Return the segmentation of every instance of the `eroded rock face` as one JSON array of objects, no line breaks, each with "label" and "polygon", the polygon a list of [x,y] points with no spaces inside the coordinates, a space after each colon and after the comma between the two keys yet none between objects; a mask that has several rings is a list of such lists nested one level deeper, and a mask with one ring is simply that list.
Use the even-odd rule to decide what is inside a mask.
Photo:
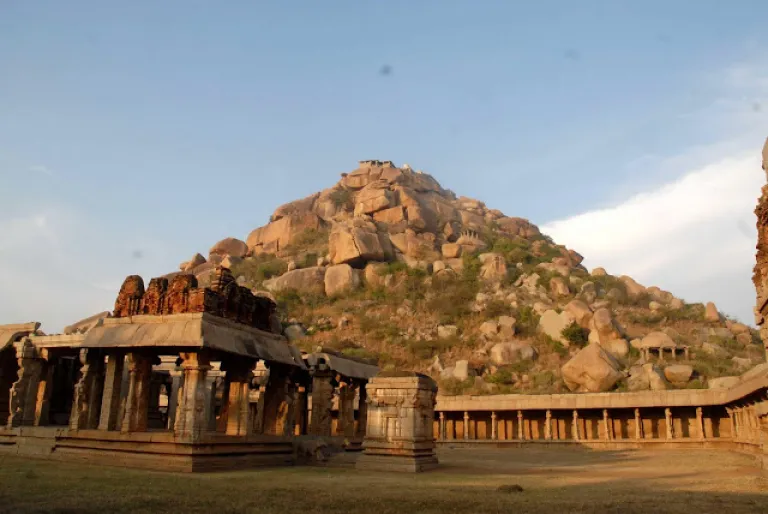
[{"label": "eroded rock face", "polygon": [[664,372],[665,378],[671,382],[677,384],[684,384],[691,380],[693,372],[693,367],[689,365],[677,364],[665,367]]},{"label": "eroded rock face", "polygon": [[325,294],[330,297],[339,295],[358,288],[361,283],[360,276],[360,272],[347,264],[339,264],[327,268],[324,276]]},{"label": "eroded rock face", "polygon": [[618,324],[613,318],[610,311],[604,307],[595,311],[589,323],[588,327],[590,331],[589,337],[589,341],[604,344],[614,340],[622,338],[622,331]]},{"label": "eroded rock face", "polygon": [[567,311],[563,311],[562,313],[558,313],[554,310],[546,310],[541,316],[539,321],[538,330],[553,339],[568,347],[570,343],[562,334],[563,329],[564,329],[574,321],[573,316]]},{"label": "eroded rock face", "polygon": [[591,310],[587,304],[580,300],[571,300],[565,307],[565,311],[569,313],[582,328],[588,328],[593,314]]},{"label": "eroded rock face", "polygon": [[538,355],[536,351],[530,344],[518,341],[504,342],[498,343],[491,347],[489,354],[490,361],[494,364],[500,366],[511,364],[524,360],[535,360]]},{"label": "eroded rock face", "polygon": [[247,255],[248,251],[248,247],[245,242],[235,238],[230,237],[222,240],[217,243],[210,249],[209,254],[214,254],[224,256],[232,256],[241,258]]},{"label": "eroded rock face", "polygon": [[349,264],[360,265],[369,261],[383,261],[392,256],[388,236],[377,232],[375,224],[357,219],[346,222],[335,224],[330,234],[329,241],[329,256],[332,264]]},{"label": "eroded rock face", "polygon": [[321,294],[325,294],[325,279],[326,268],[322,267],[309,267],[288,272],[280,276],[264,281],[263,285],[267,291],[274,292],[278,292],[286,290],[295,290],[299,292],[304,292]]},{"label": "eroded rock face", "polygon": [[287,215],[262,227],[253,230],[249,235],[246,241],[247,246],[253,254],[266,253],[276,253],[290,244],[294,237],[307,230],[319,230],[323,225],[322,220],[315,214],[311,212],[304,212]]},{"label": "eroded rock face", "polygon": [[623,376],[620,363],[598,344],[592,343],[581,350],[561,368],[563,380],[568,389],[574,392],[602,392],[610,390]]}]

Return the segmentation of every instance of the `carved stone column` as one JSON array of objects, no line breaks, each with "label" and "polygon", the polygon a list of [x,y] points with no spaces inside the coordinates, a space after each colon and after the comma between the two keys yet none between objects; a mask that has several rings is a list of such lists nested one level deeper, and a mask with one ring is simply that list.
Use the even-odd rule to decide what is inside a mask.
[{"label": "carved stone column", "polygon": [[8,426],[12,427],[33,425],[35,420],[38,388],[41,379],[44,363],[39,357],[32,343],[25,339],[20,342],[14,343],[19,367],[16,381],[13,385],[10,392],[10,398]]},{"label": "carved stone column", "polygon": [[643,439],[643,423],[640,412],[640,408],[635,408],[634,412],[635,422],[635,439]]},{"label": "carved stone column", "polygon": [[574,409],[572,416],[572,437],[574,441],[580,441],[579,424],[579,418],[578,411]]},{"label": "carved stone column", "polygon": [[101,411],[98,428],[100,430],[118,430],[118,416],[120,407],[122,382],[125,357],[124,353],[113,353],[108,356],[107,360],[102,397]]},{"label": "carved stone column", "polygon": [[263,433],[282,436],[286,434],[288,424],[289,424],[290,411],[294,400],[292,396],[293,390],[290,378],[290,371],[286,366],[275,363],[269,364],[269,376],[267,386],[265,391],[263,427],[264,427]]},{"label": "carved stone column", "polygon": [[367,381],[362,381],[359,387],[358,423],[357,436],[365,436],[367,424],[368,410]]},{"label": "carved stone column", "polygon": [[547,440],[551,440],[552,438],[552,430],[551,423],[552,417],[551,412],[549,409],[546,411],[545,418],[545,439]]},{"label": "carved stone column", "polygon": [[469,440],[470,436],[470,430],[469,426],[470,422],[470,418],[469,414],[466,410],[464,413],[463,420],[463,436],[464,440]]},{"label": "carved stone column", "polygon": [[150,356],[135,352],[127,354],[128,378],[128,392],[125,401],[125,408],[121,428],[121,432],[142,432],[147,430],[148,422],[149,397],[152,366],[154,359]]},{"label": "carved stone column", "polygon": [[246,359],[242,359],[237,361],[228,362],[223,365],[226,372],[226,380],[228,384],[228,396],[227,401],[225,434],[229,435],[242,436],[247,435],[250,424],[249,418],[250,414],[249,395],[249,388],[252,377],[252,369],[256,363]]},{"label": "carved stone column", "polygon": [[604,439],[609,441],[612,440],[612,423],[607,409],[603,410],[604,433]]},{"label": "carved stone column", "polygon": [[304,386],[298,386],[296,394],[295,419],[295,433],[298,435],[305,435],[307,432],[308,403],[307,392],[307,388]]},{"label": "carved stone column", "polygon": [[310,434],[317,436],[331,436],[332,418],[331,413],[334,391],[333,376],[330,370],[325,370],[319,369],[314,371],[312,387],[312,410],[310,428]]},{"label": "carved stone column", "polygon": [[518,428],[517,433],[518,437],[518,440],[523,440],[525,439],[524,432],[524,426],[523,428],[524,419],[522,411],[517,411]]},{"label": "carved stone column", "polygon": [[197,441],[201,439],[208,428],[210,401],[209,395],[211,390],[207,380],[207,374],[211,368],[209,355],[203,351],[195,353],[182,353],[183,384],[179,390],[178,402],[174,427],[175,437]]},{"label": "carved stone column", "polygon": [[698,435],[701,440],[705,439],[705,432],[703,420],[703,411],[701,407],[697,407],[696,412],[697,426],[699,434]]},{"label": "carved stone column", "polygon": [[442,441],[446,439],[446,424],[445,415],[443,411],[439,412],[439,437]]},{"label": "carved stone column", "polygon": [[495,411],[494,410],[491,414],[491,439],[493,440],[497,440],[498,438],[497,427],[497,416]]},{"label": "carved stone column", "polygon": [[49,424],[50,400],[53,390],[53,381],[55,369],[55,359],[49,355],[47,350],[41,350],[44,358],[43,367],[38,387],[35,410],[35,417],[34,426],[43,426]]},{"label": "carved stone column", "polygon": [[167,427],[170,431],[174,429],[180,389],[182,387],[183,381],[182,371],[177,371],[175,370],[170,372],[171,380],[171,385],[168,397],[168,425]]},{"label": "carved stone column", "polygon": [[81,364],[81,377],[75,386],[72,408],[69,424],[70,430],[89,429],[97,429],[99,422],[99,411],[102,401],[102,392],[104,381],[104,355],[99,351],[92,349],[82,349],[79,356]]},{"label": "carved stone column", "polygon": [[665,408],[665,413],[666,435],[666,439],[673,439],[674,435],[673,426],[673,421],[671,412],[671,408]]},{"label": "carved stone column", "polygon": [[339,389],[339,413],[336,433],[340,436],[350,438],[354,437],[354,402],[356,395],[355,385],[351,380],[340,384]]}]

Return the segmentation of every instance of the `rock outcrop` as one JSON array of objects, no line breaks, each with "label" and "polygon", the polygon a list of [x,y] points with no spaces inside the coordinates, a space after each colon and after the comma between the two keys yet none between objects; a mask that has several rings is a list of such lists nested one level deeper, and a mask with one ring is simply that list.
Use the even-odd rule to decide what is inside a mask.
[{"label": "rock outcrop", "polygon": [[563,366],[561,372],[566,387],[573,392],[602,392],[610,390],[624,375],[620,372],[621,364],[598,344],[592,343],[581,350]]}]

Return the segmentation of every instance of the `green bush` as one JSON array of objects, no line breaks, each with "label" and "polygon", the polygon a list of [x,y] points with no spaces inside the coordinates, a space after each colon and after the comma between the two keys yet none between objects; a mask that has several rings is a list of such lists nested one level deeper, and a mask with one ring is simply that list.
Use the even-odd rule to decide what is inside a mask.
[{"label": "green bush", "polygon": [[253,287],[259,286],[265,280],[281,275],[287,271],[287,263],[271,254],[264,254],[257,256],[248,258],[237,264],[232,267],[232,274],[237,277],[242,276],[245,278],[247,284]]},{"label": "green bush", "polygon": [[347,190],[343,189],[339,189],[330,193],[329,198],[337,208],[352,208],[352,198],[351,193]]},{"label": "green bush", "polygon": [[431,289],[434,294],[426,304],[427,310],[434,312],[441,324],[454,323],[472,314],[470,307],[479,290],[479,281],[460,277],[449,277],[437,281],[433,281]]},{"label": "green bush", "polygon": [[303,249],[318,245],[326,245],[329,237],[329,231],[326,229],[321,229],[307,228],[292,238],[289,247],[292,248],[298,248]]},{"label": "green bush", "polygon": [[531,306],[526,305],[518,309],[516,317],[516,329],[521,336],[526,336],[531,337],[536,335],[540,316],[535,312]]},{"label": "green bush", "polygon": [[545,334],[539,334],[537,337],[540,346],[548,349],[552,352],[564,357],[569,354],[568,349],[563,346],[563,344],[556,340]]},{"label": "green bush", "polygon": [[589,331],[583,328],[577,323],[574,321],[562,330],[562,334],[569,342],[569,343],[581,348],[585,346],[588,342]]},{"label": "green bush", "polygon": [[439,381],[439,389],[442,394],[449,396],[458,396],[463,394],[474,386],[474,378],[472,376],[466,380],[462,381],[454,378],[450,378]]},{"label": "green bush", "polygon": [[487,319],[492,319],[511,314],[512,310],[511,306],[503,300],[497,299],[492,299],[487,303],[485,308],[484,313]]},{"label": "green bush", "polygon": [[537,373],[532,376],[533,382],[534,387],[539,388],[543,388],[548,387],[554,384],[556,380],[555,374],[551,371],[544,371]]}]

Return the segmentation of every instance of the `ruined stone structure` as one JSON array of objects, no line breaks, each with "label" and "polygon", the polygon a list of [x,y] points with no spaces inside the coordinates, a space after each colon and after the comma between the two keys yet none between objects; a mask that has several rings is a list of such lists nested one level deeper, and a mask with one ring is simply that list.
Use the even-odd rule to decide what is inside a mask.
[{"label": "ruined stone structure", "polygon": [[437,466],[437,458],[434,453],[435,443],[432,429],[437,385],[432,379],[424,375],[410,372],[382,372],[370,381],[369,388],[369,408],[366,435],[364,442],[364,452],[355,465],[360,469],[370,469],[394,471],[418,472],[431,469]]},{"label": "ruined stone structure", "polygon": [[[267,331],[276,306],[269,299],[253,296],[249,290],[236,285],[227,269],[217,269],[210,288],[199,288],[192,275],[153,279],[146,289],[140,276],[127,277],[117,298],[113,315],[95,316],[71,330],[71,334],[45,335],[38,333],[39,323],[0,326],[0,403],[7,426],[0,430],[0,450],[42,457],[167,470],[198,471],[293,463],[295,436],[315,432],[344,438],[361,443],[365,426],[365,383],[378,369],[329,354],[303,355],[281,336]],[[313,426],[311,411],[329,413],[329,420]],[[332,419],[334,391],[343,407],[336,420]],[[325,371],[332,378],[325,383],[320,377]],[[322,388],[327,384],[333,388],[329,394]],[[353,403],[359,396],[362,409]]]},{"label": "ruined stone structure", "polygon": [[[755,210],[758,237],[756,259],[753,276],[753,282],[756,288],[757,298],[755,310],[755,322],[759,326],[761,338],[768,354],[768,326],[765,322],[768,311],[768,183],[762,187],[762,192]],[[762,150],[762,166],[768,180],[768,138]]]}]

